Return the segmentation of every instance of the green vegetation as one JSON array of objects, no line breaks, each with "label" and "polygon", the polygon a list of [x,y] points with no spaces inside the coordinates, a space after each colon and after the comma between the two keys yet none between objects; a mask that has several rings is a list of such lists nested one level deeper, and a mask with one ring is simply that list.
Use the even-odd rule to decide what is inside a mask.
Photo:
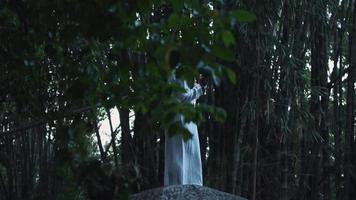
[{"label": "green vegetation", "polygon": [[[55,1],[41,0],[3,0],[0,4],[0,200],[77,199],[127,199],[129,194],[162,185],[164,160],[164,129],[189,139],[189,133],[173,120],[176,113],[183,113],[188,121],[196,121],[199,127],[205,185],[252,199],[340,199],[351,200],[355,196],[356,138],[355,128],[356,4],[354,0],[274,1],[180,0],[129,0],[117,1],[90,0],[86,1],[70,0]],[[181,65],[176,75],[191,84],[203,73],[207,78],[206,95],[201,98],[196,106],[179,103],[172,98],[173,93],[181,90],[178,85],[166,83],[172,71],[169,65],[175,58],[171,51],[179,51]],[[110,122],[110,143],[104,145],[99,130],[99,122],[104,119]],[[119,110],[120,127],[113,127],[110,110]]]}]

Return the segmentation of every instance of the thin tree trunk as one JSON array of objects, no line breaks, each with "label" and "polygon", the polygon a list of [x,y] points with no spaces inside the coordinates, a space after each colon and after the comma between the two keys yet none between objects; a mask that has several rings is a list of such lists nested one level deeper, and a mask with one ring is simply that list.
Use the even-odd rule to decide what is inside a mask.
[{"label": "thin tree trunk", "polygon": [[92,122],[94,127],[95,132],[98,146],[100,154],[101,160],[104,162],[106,162],[107,158],[106,160],[106,154],[103,147],[99,131],[98,125],[96,120],[92,120],[94,121]]},{"label": "thin tree trunk", "polygon": [[[340,99],[342,99],[340,97],[342,94],[339,86],[338,85],[333,88],[333,110],[334,120],[333,129],[335,141],[335,164],[334,162],[335,170],[335,187],[334,187],[336,199],[340,199],[341,171],[342,158],[341,157],[341,133],[340,118],[339,114],[340,108],[341,107],[339,103],[341,103]],[[340,62],[340,66],[338,67],[337,68],[338,58],[338,54],[334,60],[334,70],[336,70],[336,74],[339,74],[341,66],[341,60]]]},{"label": "thin tree trunk", "polygon": [[133,163],[133,155],[134,157],[132,150],[132,138],[130,132],[130,127],[129,114],[129,110],[125,108],[121,108],[123,109],[119,109],[120,122],[121,126],[121,149],[120,153],[121,153],[122,164],[124,165],[128,164]]},{"label": "thin tree trunk", "polygon": [[113,152],[114,162],[116,169],[118,166],[118,156],[116,144],[116,135],[113,128],[111,116],[110,110],[106,110],[109,122],[111,134],[111,141]]},{"label": "thin tree trunk", "polygon": [[254,153],[253,168],[252,187],[252,200],[256,200],[256,199],[257,193],[256,195],[257,189],[257,169],[258,161],[259,137],[259,104],[260,102],[258,101],[260,93],[259,84],[260,86],[260,75],[258,74],[256,83],[255,87],[256,87],[255,93],[256,105],[254,117],[255,124],[254,129]]},{"label": "thin tree trunk", "polygon": [[[234,143],[234,157],[233,168],[232,177],[233,175],[232,182],[232,191],[234,194],[238,194],[241,195],[241,189],[240,191],[237,187],[238,174],[238,170],[242,170],[241,166],[241,148],[244,136],[244,131],[246,123],[247,120],[245,115],[243,115],[240,113],[238,113],[240,120],[241,121],[236,123],[240,125],[236,131],[239,131],[237,135],[237,138],[235,142]],[[247,95],[245,98],[245,104],[247,103],[248,99]],[[242,183],[239,182],[240,186]]]},{"label": "thin tree trunk", "polygon": [[355,88],[356,58],[356,12],[355,14],[356,8],[356,3],[355,0],[351,9],[353,14],[351,18],[352,22],[351,29],[349,37],[350,49],[350,69],[348,74],[347,83],[346,113],[346,141],[347,149],[346,156],[347,154],[345,174],[346,199],[350,199],[350,200],[354,198],[356,194],[355,190],[356,184],[356,179],[354,176],[356,160],[355,158],[356,154],[355,128]]}]

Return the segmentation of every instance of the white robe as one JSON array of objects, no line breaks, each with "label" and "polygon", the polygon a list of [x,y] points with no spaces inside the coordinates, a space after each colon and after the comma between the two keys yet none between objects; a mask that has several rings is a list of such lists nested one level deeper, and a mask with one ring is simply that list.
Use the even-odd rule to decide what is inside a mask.
[{"label": "white robe", "polygon": [[[202,174],[202,169],[199,140],[197,128],[196,124],[192,122],[186,123],[183,122],[183,114],[177,114],[177,120],[184,124],[184,127],[192,134],[192,138],[185,142],[181,135],[175,135],[169,138],[169,134],[166,131],[165,136],[165,163],[164,182],[164,186],[173,185],[182,185],[186,184],[203,185]],[[199,84],[195,84],[193,88],[189,88],[186,81],[179,80],[175,78],[174,73],[168,81],[179,83],[182,87],[186,89],[186,93],[181,93],[177,95],[177,99],[182,102],[188,102],[193,103],[203,94],[203,90]]]}]

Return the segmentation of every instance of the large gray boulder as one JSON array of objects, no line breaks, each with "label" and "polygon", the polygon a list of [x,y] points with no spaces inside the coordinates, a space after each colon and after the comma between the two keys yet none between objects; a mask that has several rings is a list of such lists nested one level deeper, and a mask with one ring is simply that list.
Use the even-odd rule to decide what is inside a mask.
[{"label": "large gray boulder", "polygon": [[204,187],[196,185],[175,185],[171,186],[158,188],[148,190],[132,195],[132,200],[201,200],[245,200],[247,199],[237,196],[216,190],[208,187]]}]

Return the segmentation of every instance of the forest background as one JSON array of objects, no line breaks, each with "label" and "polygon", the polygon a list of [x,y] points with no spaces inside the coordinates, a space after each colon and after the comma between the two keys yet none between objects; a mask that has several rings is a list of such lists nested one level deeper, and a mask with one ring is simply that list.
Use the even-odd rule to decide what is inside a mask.
[{"label": "forest background", "polygon": [[[337,199],[350,200],[356,198],[356,147],[355,112],[356,40],[356,0],[315,0],[311,1],[273,0],[269,1],[245,0],[156,0],[134,1],[66,0],[58,1],[36,0],[1,0],[0,8],[0,200],[77,199],[126,199],[130,194],[163,185],[164,149],[164,129],[189,139],[189,134],[173,120],[176,113],[183,113],[188,121],[198,122],[204,177],[204,185],[251,199],[297,199]],[[171,71],[170,65],[172,49],[180,52],[182,66],[176,74],[191,85],[200,73],[208,77],[206,93],[195,106],[173,101],[172,93],[182,91],[177,85],[166,83]],[[100,127],[104,119],[109,123],[109,139],[106,143]]]}]

